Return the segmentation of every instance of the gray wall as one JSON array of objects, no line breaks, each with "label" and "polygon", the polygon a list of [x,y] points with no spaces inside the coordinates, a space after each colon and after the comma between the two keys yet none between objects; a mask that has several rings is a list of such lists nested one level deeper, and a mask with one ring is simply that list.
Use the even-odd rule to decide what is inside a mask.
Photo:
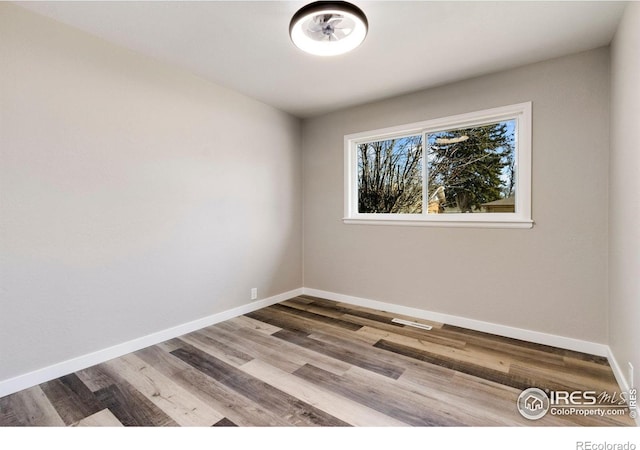
[{"label": "gray wall", "polygon": [[[609,52],[603,48],[420,92],[303,121],[304,245],[304,286],[500,324],[601,343],[607,342],[607,203],[609,124]],[[531,230],[406,227],[343,224],[343,135],[510,104],[533,101],[533,166],[532,215],[536,223]]]},{"label": "gray wall", "polygon": [[627,7],[620,26],[612,44],[611,79],[611,137],[609,211],[609,345],[624,374],[628,377],[628,361],[633,363],[635,370],[635,380],[626,380],[637,388],[640,369],[640,170],[640,146],[637,134],[640,128],[640,4],[632,2]]},{"label": "gray wall", "polygon": [[17,375],[250,302],[250,287],[258,287],[260,299],[302,286],[301,256],[301,166],[299,121],[268,106],[168,66],[117,47],[4,2],[0,6],[0,286],[0,381]]}]

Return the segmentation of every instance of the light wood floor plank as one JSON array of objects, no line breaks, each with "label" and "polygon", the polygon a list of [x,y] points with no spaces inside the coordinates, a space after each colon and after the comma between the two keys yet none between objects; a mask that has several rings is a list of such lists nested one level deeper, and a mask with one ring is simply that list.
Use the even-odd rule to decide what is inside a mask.
[{"label": "light wood floor plank", "polygon": [[471,351],[467,350],[465,345],[460,347],[443,344],[422,338],[419,339],[378,330],[373,330],[369,327],[367,334],[377,335],[379,339],[384,341],[402,345],[419,351],[423,351],[446,358],[464,362],[488,368],[499,372],[508,373],[509,369],[509,361],[505,358],[494,355],[487,352]]},{"label": "light wood floor plank", "polygon": [[[473,426],[505,426],[505,422],[496,417],[491,415],[481,408],[471,407],[467,398],[457,398],[453,395],[445,394],[452,391],[446,387],[437,389],[428,389],[398,380],[391,380],[363,370],[357,367],[353,367],[342,377],[355,385],[373,386],[381,392],[380,399],[388,403],[392,403],[400,406],[411,404],[416,411],[422,411],[427,420],[435,420],[447,421],[442,425],[450,425],[459,426],[463,424]],[[461,408],[462,403],[465,407]]]},{"label": "light wood floor plank", "polygon": [[259,360],[255,359],[239,367],[241,370],[291,395],[304,401],[353,426],[362,426],[391,427],[408,426],[406,424],[383,414],[340,396],[318,387],[312,383],[278,369]]},{"label": "light wood floor plank", "polygon": [[423,408],[424,407],[408,394],[400,398],[396,395],[390,395],[374,383],[357,383],[345,376],[340,377],[310,365],[305,365],[293,374],[301,378],[349,399],[413,426],[453,426],[462,424],[448,417],[441,416]]},{"label": "light wood floor plank", "polygon": [[123,427],[122,423],[113,415],[109,409],[104,409],[79,421],[73,424],[72,426],[83,427]]},{"label": "light wood floor plank", "polygon": [[600,376],[594,377],[584,371],[579,371],[554,367],[552,368],[519,364],[514,363],[510,369],[509,374],[515,377],[527,377],[531,379],[533,385],[540,386],[544,389],[561,390],[581,390],[583,391],[594,390],[594,386],[599,386],[600,390],[611,391],[619,389],[616,385],[614,378]]},{"label": "light wood floor plank", "polygon": [[210,426],[221,420],[224,416],[201,400],[176,384],[170,378],[166,377],[135,355],[131,354],[111,361],[105,364],[110,368],[115,371],[148,399],[175,421],[178,425],[191,427],[198,426]]},{"label": "light wood floor plank", "polygon": [[258,321],[247,316],[240,316],[233,318],[226,322],[229,323],[236,323],[246,328],[252,329],[259,332],[269,335],[281,330],[281,328],[273,326],[263,322]]},{"label": "light wood floor plank", "polygon": [[239,343],[233,342],[229,345],[212,337],[211,333],[205,334],[207,332],[193,332],[180,338],[180,340],[208,353],[223,361],[236,367],[250,361],[254,358],[237,347]]},{"label": "light wood floor plank", "polygon": [[221,412],[228,419],[239,426],[291,426],[288,422],[278,415],[241,395],[214,379],[201,372],[177,357],[153,347],[136,352],[136,355],[169,378],[174,382],[200,399],[214,409]]},{"label": "light wood floor plank", "polygon": [[312,361],[319,367],[336,374],[342,374],[352,366],[348,363],[325,356],[271,336],[265,336],[253,330],[240,327],[232,320],[219,325],[213,332],[222,339],[228,339],[224,342],[239,342],[244,348],[248,347],[251,355],[287,372],[291,373],[306,364]]},{"label": "light wood floor plank", "polygon": [[[335,336],[322,333],[314,333],[308,336],[311,339],[333,345],[344,349],[352,353],[360,354],[364,354],[383,363],[388,363],[400,368],[403,372],[410,369],[426,378],[436,378],[447,382],[456,372],[446,367],[426,363],[417,359],[396,353],[389,352],[372,346],[363,346],[360,341],[350,341],[339,336]],[[342,376],[345,372],[338,374]]]},{"label": "light wood floor plank", "polygon": [[209,376],[219,381],[243,396],[291,420],[293,425],[304,426],[344,426],[349,425],[330,415],[255,378],[245,374],[241,371],[193,347],[189,346],[178,350],[171,353]]},{"label": "light wood floor plank", "polygon": [[283,330],[273,335],[273,336],[307,349],[374,372],[395,379],[401,375],[404,370],[404,367],[384,361],[369,352],[359,352],[346,350],[337,345],[312,339],[307,336],[288,330]]},{"label": "light wood floor plank", "polygon": [[0,425],[6,424],[10,426],[37,426],[41,427],[50,426],[64,426],[65,424],[39,385],[31,388],[0,398]]},{"label": "light wood floor plank", "polygon": [[[431,398],[441,405],[449,405],[461,410],[454,415],[461,415],[460,419],[465,425],[480,426],[528,426],[527,420],[518,414],[506,415],[505,410],[515,410],[515,406],[520,390],[489,382],[485,384],[482,380],[466,375],[461,380],[460,375],[465,375],[457,373],[446,383],[437,378],[426,379],[420,374],[413,370],[409,369],[397,380],[399,386],[408,391],[419,392]],[[459,407],[464,404],[464,408]]]}]

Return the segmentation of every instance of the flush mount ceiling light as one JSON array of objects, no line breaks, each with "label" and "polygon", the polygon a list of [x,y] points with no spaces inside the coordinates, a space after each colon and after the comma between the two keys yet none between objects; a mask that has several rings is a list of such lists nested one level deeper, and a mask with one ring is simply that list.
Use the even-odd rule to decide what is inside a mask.
[{"label": "flush mount ceiling light", "polygon": [[368,22],[366,17],[362,10],[350,3],[342,1],[318,1],[307,5],[296,12],[291,21],[289,30],[291,38],[294,44],[305,52],[320,56],[331,56],[346,53],[358,47],[364,40],[367,34]]}]

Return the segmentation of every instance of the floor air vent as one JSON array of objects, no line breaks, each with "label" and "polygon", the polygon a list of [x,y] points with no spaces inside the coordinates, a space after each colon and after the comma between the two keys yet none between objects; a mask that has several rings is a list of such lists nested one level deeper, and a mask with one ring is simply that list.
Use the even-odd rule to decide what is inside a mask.
[{"label": "floor air vent", "polygon": [[426,330],[431,330],[432,326],[427,325],[402,319],[397,318],[393,318],[391,322],[409,326]]}]

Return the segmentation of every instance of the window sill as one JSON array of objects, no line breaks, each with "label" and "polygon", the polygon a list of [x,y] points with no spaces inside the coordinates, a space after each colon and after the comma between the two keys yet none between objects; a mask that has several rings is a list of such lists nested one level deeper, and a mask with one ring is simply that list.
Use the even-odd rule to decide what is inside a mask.
[{"label": "window sill", "polygon": [[343,218],[343,223],[353,225],[375,225],[398,226],[414,226],[437,227],[464,228],[501,228],[505,229],[509,228],[526,229],[532,229],[534,222],[531,220],[453,220],[395,219],[350,218]]}]

